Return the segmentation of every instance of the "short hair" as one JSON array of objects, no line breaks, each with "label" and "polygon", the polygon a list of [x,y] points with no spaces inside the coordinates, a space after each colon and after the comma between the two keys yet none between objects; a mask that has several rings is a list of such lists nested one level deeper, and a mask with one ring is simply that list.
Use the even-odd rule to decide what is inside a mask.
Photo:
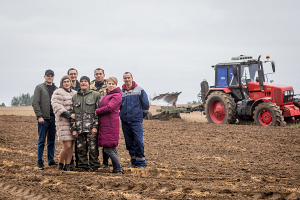
[{"label": "short hair", "polygon": [[63,88],[63,82],[65,79],[69,79],[70,83],[71,81],[70,77],[66,75],[67,76],[63,76],[60,81],[60,87]]},{"label": "short hair", "polygon": [[106,79],[107,82],[111,81],[115,83],[117,86],[118,81],[116,77],[110,77]]},{"label": "short hair", "polygon": [[75,70],[78,75],[78,71],[74,68],[70,68],[67,73],[69,76],[69,71],[74,70]]},{"label": "short hair", "polygon": [[97,70],[102,70],[103,75],[104,74],[104,70],[101,68],[96,68],[94,71],[94,75]]},{"label": "short hair", "polygon": [[132,78],[133,78],[132,74],[130,72],[126,72],[123,74],[130,74]]}]

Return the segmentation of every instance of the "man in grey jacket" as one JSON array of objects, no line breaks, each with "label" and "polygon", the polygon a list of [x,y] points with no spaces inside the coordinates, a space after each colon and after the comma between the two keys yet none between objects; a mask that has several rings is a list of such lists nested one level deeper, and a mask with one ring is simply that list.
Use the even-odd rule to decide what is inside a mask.
[{"label": "man in grey jacket", "polygon": [[37,151],[38,158],[37,163],[38,161],[38,168],[42,171],[45,167],[43,163],[43,155],[46,137],[47,137],[47,154],[48,166],[55,166],[58,164],[54,161],[55,143],[55,137],[56,133],[55,118],[51,104],[51,99],[53,92],[58,88],[53,84],[54,76],[54,72],[51,70],[46,70],[44,78],[45,78],[45,82],[36,86],[33,99],[32,105],[38,121],[38,133],[39,135]]}]

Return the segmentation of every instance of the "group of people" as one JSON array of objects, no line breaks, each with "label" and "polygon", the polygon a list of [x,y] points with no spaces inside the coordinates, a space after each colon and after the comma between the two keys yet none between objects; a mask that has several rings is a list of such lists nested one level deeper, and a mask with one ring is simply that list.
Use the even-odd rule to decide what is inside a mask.
[{"label": "group of people", "polygon": [[[149,103],[147,95],[145,91],[133,81],[133,75],[129,72],[124,72],[123,77],[124,83],[121,90],[117,85],[119,81],[114,77],[105,78],[104,69],[98,68],[94,71],[95,80],[91,81],[88,76],[82,76],[78,82],[78,71],[72,68],[67,71],[67,75],[61,78],[59,89],[53,82],[55,73],[51,70],[46,70],[44,77],[45,82],[36,86],[33,99],[32,105],[37,118],[38,128],[37,166],[41,170],[45,168],[43,158],[46,137],[47,139],[47,154],[48,166],[57,166],[58,170],[70,171],[77,167],[81,171],[90,171],[97,172],[100,167],[99,152],[99,147],[103,147],[102,151],[103,159],[103,168],[109,168],[108,162],[110,157],[113,165],[112,173],[123,174],[124,171],[118,157],[117,149],[119,138],[119,119],[121,119],[123,132],[127,149],[131,158],[131,167],[145,168],[145,160],[143,138],[143,118],[148,115],[149,107]],[[60,141],[64,144],[59,156],[59,163],[55,163],[55,137],[57,132],[59,142]],[[72,154],[75,148],[75,160]]]}]

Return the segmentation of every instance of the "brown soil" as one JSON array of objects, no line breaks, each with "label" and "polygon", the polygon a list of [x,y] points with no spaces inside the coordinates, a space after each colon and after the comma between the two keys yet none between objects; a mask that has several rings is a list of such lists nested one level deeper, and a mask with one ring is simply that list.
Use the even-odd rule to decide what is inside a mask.
[{"label": "brown soil", "polygon": [[[43,170],[38,170],[36,165],[37,131],[37,125],[35,117],[29,116],[15,116],[1,115],[0,120],[0,199],[136,199],[295,199],[300,198],[300,128],[295,126],[265,128],[252,125],[217,125],[205,123],[187,122],[180,119],[175,119],[168,121],[144,121],[144,141],[147,166],[144,170],[126,168],[130,163],[130,158],[126,149],[122,132],[120,132],[120,143],[118,149],[119,157],[125,171],[125,175],[114,175],[109,172],[113,169],[106,169],[100,168],[99,172],[70,172],[58,171],[53,167],[47,167]],[[57,141],[56,146],[56,161],[62,145]],[[44,159],[46,160],[46,148]]]}]

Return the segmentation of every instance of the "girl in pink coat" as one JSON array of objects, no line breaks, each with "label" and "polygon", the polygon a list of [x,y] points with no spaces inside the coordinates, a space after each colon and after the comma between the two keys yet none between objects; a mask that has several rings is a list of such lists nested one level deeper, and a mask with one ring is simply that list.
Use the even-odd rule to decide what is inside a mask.
[{"label": "girl in pink coat", "polygon": [[118,146],[119,138],[119,111],[122,101],[122,93],[121,89],[117,85],[117,78],[113,77],[107,78],[107,88],[108,86],[107,92],[102,99],[100,105],[98,109],[96,109],[95,114],[99,116],[99,124],[98,145],[103,146],[104,152],[111,158],[113,165],[113,169],[112,173],[120,174],[124,174],[121,164],[118,158],[116,147]]}]

